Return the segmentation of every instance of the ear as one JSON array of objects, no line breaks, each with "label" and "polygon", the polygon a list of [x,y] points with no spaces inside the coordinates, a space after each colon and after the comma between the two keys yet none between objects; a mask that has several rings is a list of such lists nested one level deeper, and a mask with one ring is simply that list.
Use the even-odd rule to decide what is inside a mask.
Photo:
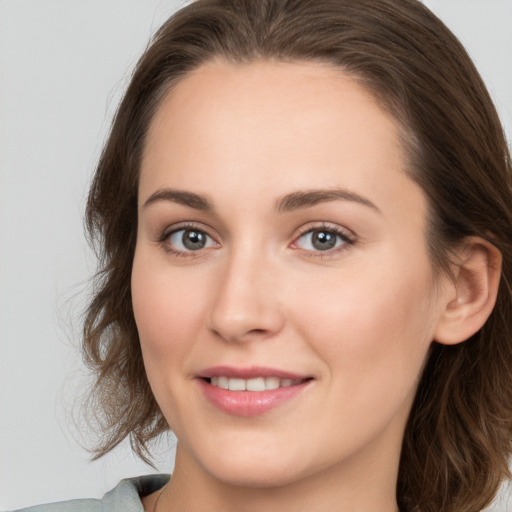
[{"label": "ear", "polygon": [[491,242],[479,237],[468,237],[456,254],[457,260],[454,264],[454,278],[448,286],[444,308],[435,332],[434,339],[441,344],[452,345],[465,341],[478,331],[485,323],[491,313],[496,301],[501,273],[502,254]]}]

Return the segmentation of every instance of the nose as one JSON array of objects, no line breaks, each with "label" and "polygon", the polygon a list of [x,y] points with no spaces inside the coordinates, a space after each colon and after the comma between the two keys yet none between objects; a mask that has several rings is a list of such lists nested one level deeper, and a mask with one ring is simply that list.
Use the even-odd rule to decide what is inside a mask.
[{"label": "nose", "polygon": [[252,340],[261,340],[269,338],[280,332],[284,325],[284,316],[278,298],[278,285],[275,271],[269,261],[260,254],[240,252],[223,262],[223,267],[216,278],[216,292],[213,297],[208,320],[210,330],[225,341],[234,342],[246,342]]}]

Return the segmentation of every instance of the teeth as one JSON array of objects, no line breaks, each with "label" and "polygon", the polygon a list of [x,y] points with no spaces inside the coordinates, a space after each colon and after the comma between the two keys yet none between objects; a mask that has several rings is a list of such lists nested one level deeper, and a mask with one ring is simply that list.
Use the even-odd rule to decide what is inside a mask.
[{"label": "teeth", "polygon": [[280,384],[280,379],[276,377],[267,377],[265,380],[265,385],[267,389],[275,389],[279,388]]},{"label": "teeth", "polygon": [[281,387],[289,387],[293,385],[299,384],[302,380],[280,379],[277,377],[260,377],[248,379],[234,378],[230,378],[223,376],[215,376],[210,378],[210,383],[214,386],[233,391],[251,391],[258,392],[277,389]]},{"label": "teeth", "polygon": [[244,391],[246,388],[246,382],[244,379],[234,378],[230,378],[228,382],[228,386],[229,390],[234,391]]},{"label": "teeth", "polygon": [[261,378],[255,378],[249,379],[246,381],[245,388],[247,391],[264,391],[266,388],[265,379],[260,377]]}]

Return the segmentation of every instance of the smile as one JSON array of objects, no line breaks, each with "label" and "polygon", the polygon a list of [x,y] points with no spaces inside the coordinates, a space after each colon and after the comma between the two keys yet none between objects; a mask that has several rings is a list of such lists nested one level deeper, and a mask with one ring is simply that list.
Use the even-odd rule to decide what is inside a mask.
[{"label": "smile", "polygon": [[205,398],[215,409],[233,416],[250,417],[264,414],[271,410],[291,401],[302,394],[316,380],[309,376],[295,374],[275,369],[258,367],[239,368],[223,366],[208,369],[200,373],[197,380]]}]

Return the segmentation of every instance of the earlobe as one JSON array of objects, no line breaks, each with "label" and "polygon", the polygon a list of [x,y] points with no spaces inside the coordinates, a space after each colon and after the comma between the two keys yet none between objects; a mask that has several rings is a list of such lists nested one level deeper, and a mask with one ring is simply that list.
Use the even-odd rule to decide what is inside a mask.
[{"label": "earlobe", "polygon": [[485,323],[491,313],[496,301],[501,273],[501,253],[495,246],[485,239],[478,237],[468,237],[457,255],[458,259],[452,283],[451,295],[447,295],[446,303],[435,332],[435,341],[448,345],[456,344],[465,341],[478,331]]}]

